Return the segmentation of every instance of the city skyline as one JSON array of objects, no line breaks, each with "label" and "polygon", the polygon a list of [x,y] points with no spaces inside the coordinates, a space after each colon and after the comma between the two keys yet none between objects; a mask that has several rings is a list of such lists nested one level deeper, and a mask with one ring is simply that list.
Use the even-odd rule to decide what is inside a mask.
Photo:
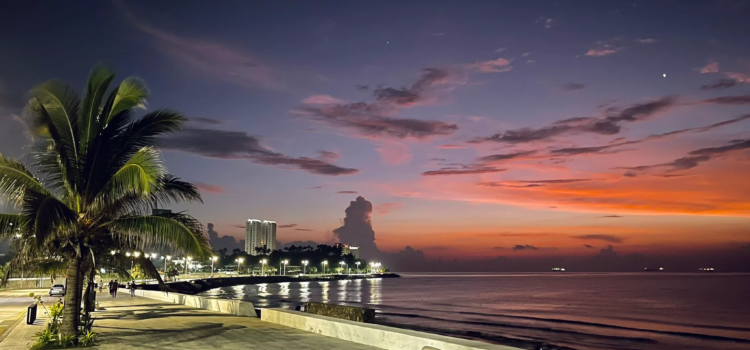
[{"label": "city skyline", "polygon": [[[750,6],[734,1],[682,3],[678,12],[670,2],[561,2],[531,1],[504,3],[431,1],[360,3],[301,3],[292,8],[271,2],[216,4],[188,1],[177,9],[157,1],[107,1],[94,4],[44,4],[50,13],[38,13],[35,2],[12,3],[0,17],[0,51],[13,53],[0,58],[0,153],[21,158],[29,148],[22,110],[31,87],[55,77],[83,91],[86,74],[97,62],[111,66],[121,79],[131,75],[144,79],[152,94],[146,109],[173,108],[191,118],[182,132],[159,142],[167,168],[199,186],[205,203],[175,206],[175,213],[186,210],[221,235],[245,239],[247,216],[276,219],[279,242],[345,243],[359,246],[363,255],[382,255],[400,261],[465,261],[468,267],[509,259],[541,268],[555,259],[610,259],[640,256],[649,261],[679,261],[680,266],[704,266],[716,260],[750,270],[750,70],[750,48],[745,44]],[[43,45],[29,45],[53,30],[61,32],[59,40]],[[40,17],[36,24],[25,20],[32,15]],[[60,57],[48,60],[50,50]]]}]

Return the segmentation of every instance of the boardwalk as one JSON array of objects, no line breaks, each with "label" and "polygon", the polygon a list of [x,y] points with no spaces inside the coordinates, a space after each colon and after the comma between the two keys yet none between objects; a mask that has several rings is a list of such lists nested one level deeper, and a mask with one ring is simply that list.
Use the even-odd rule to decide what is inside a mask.
[{"label": "boardwalk", "polygon": [[100,296],[101,304],[106,310],[96,312],[95,330],[100,334],[101,342],[98,348],[107,350],[146,349],[254,349],[273,350],[278,349],[373,350],[378,348],[353,343],[264,322],[254,318],[228,315],[166,303],[144,298],[130,298],[128,294],[119,294],[117,299],[111,299],[107,294]]}]

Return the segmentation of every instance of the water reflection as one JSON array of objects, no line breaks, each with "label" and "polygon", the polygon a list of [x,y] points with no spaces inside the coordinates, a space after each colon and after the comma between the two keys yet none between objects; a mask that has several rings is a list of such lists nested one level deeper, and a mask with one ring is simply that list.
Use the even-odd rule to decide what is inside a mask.
[{"label": "water reflection", "polygon": [[263,283],[255,285],[243,285],[213,289],[203,293],[202,295],[217,298],[243,300],[252,302],[258,307],[292,308],[303,302],[318,302],[355,305],[379,305],[383,304],[382,295],[383,284],[381,279],[371,279],[363,280],[356,280],[321,281],[305,282]]}]

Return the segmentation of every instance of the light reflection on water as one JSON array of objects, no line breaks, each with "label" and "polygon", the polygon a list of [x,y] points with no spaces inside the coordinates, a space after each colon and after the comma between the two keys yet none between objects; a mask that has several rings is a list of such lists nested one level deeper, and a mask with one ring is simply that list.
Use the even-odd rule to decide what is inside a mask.
[{"label": "light reflection on water", "polygon": [[358,305],[365,304],[381,304],[381,279],[364,280],[313,281],[307,282],[263,283],[255,285],[242,285],[213,289],[201,294],[205,296],[250,301],[257,307],[271,307],[292,308],[304,302],[317,302]]}]

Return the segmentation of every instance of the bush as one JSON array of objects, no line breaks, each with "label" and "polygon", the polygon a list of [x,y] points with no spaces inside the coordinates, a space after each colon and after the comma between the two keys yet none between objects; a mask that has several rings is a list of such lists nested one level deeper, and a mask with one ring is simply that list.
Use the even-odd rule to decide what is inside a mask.
[{"label": "bush", "polygon": [[305,304],[305,312],[325,316],[354,321],[368,323],[374,322],[375,316],[375,310],[371,309],[349,306],[320,303],[309,302]]}]

